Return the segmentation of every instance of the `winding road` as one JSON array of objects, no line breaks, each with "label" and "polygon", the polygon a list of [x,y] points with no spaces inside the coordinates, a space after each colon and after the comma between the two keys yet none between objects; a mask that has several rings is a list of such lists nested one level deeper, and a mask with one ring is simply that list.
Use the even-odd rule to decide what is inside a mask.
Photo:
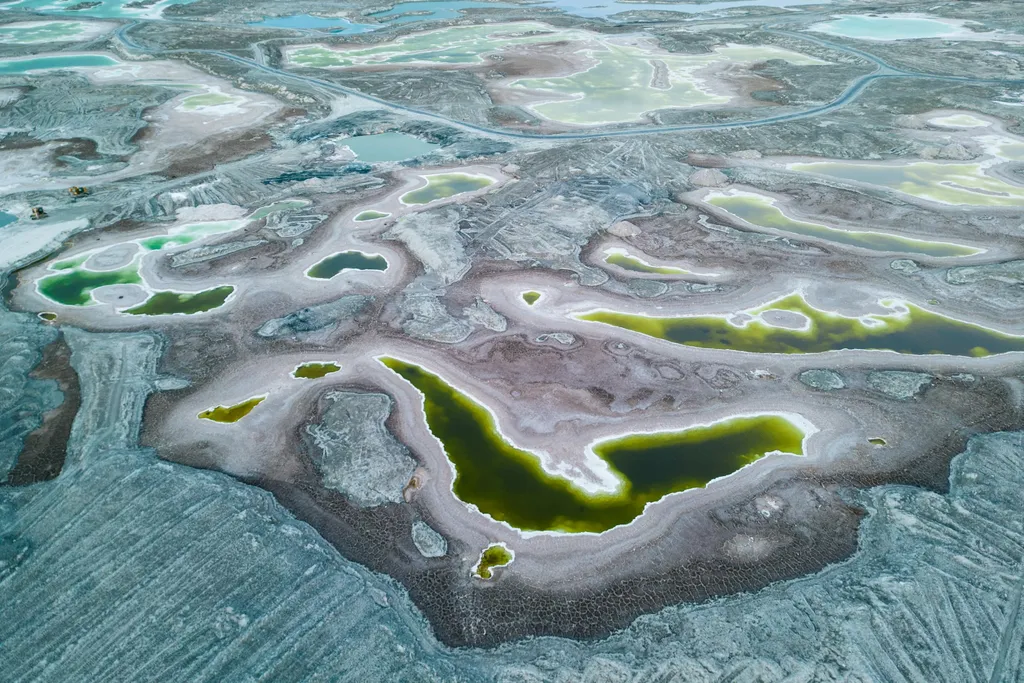
[{"label": "winding road", "polygon": [[129,36],[129,31],[140,22],[131,22],[118,28],[114,35],[129,54],[133,52],[153,56],[189,53],[213,55],[272,75],[302,82],[329,92],[341,94],[425,119],[432,120],[473,132],[500,138],[544,140],[577,140],[663,134],[668,133],[735,129],[777,124],[816,117],[839,109],[853,102],[873,83],[880,80],[902,78],[935,80],[984,85],[1022,85],[1024,80],[983,79],[907,71],[892,66],[880,58],[865,51],[800,33],[776,29],[765,29],[768,33],[812,43],[825,48],[857,57],[875,66],[874,71],[854,79],[840,95],[828,103],[803,110],[754,119],[711,123],[671,125],[656,125],[609,130],[543,134],[499,129],[453,119],[418,108],[386,100],[322,79],[303,75],[270,66],[259,61],[220,50],[201,49],[154,50],[141,45]]}]

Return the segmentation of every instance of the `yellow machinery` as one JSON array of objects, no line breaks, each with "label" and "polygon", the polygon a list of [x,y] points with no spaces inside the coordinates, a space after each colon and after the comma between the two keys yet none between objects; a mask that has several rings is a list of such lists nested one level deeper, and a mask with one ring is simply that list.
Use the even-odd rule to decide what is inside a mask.
[{"label": "yellow machinery", "polygon": [[84,187],[74,186],[69,188],[69,193],[74,197],[79,197],[87,195],[89,192],[88,188]]}]

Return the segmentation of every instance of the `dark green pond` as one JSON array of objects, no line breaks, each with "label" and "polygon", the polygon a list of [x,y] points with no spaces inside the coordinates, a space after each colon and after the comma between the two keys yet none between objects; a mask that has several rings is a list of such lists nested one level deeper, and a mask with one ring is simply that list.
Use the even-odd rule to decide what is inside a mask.
[{"label": "dark green pond", "polygon": [[135,307],[125,310],[124,313],[135,315],[150,315],[193,314],[208,311],[223,305],[234,290],[232,286],[226,285],[195,293],[184,293],[169,291],[155,293],[143,303]]},{"label": "dark green pond", "polygon": [[623,481],[616,493],[594,495],[587,492],[565,478],[545,472],[535,455],[515,447],[500,435],[494,420],[486,409],[424,368],[387,356],[381,362],[409,382],[423,395],[426,422],[431,432],[439,439],[455,468],[454,495],[496,519],[522,530],[549,530],[571,532],[599,532],[630,522],[642,513],[645,505],[674,492],[705,486],[709,481],[729,474],[773,451],[802,455],[803,431],[784,417],[773,415],[739,417],[711,425],[674,432],[635,435],[596,443],[594,450]]},{"label": "dark green pond", "polygon": [[340,366],[334,363],[329,363],[309,362],[298,366],[293,372],[294,378],[309,379],[318,379],[340,370]]},{"label": "dark green pond", "polygon": [[839,349],[860,349],[891,350],[906,354],[942,354],[978,357],[1014,351],[1024,351],[1024,338],[1005,334],[976,325],[962,322],[907,304],[908,315],[873,315],[878,324],[866,325],[860,320],[818,310],[806,303],[800,295],[795,294],[749,312],[753,314],[766,310],[778,310],[799,313],[811,320],[810,330],[798,330],[772,326],[756,320],[739,327],[729,324],[723,316],[661,318],[603,310],[576,316],[582,320],[599,322],[689,346],[763,353],[816,353]]},{"label": "dark green pond", "polygon": [[345,270],[370,270],[385,271],[388,266],[386,259],[382,256],[377,254],[368,254],[358,251],[348,251],[337,253],[322,260],[309,269],[307,275],[312,278],[319,279],[329,279]]},{"label": "dark green pond", "polygon": [[266,396],[257,396],[237,404],[230,406],[217,406],[198,413],[198,418],[223,423],[233,423],[238,421],[247,415],[258,405],[266,399]]}]

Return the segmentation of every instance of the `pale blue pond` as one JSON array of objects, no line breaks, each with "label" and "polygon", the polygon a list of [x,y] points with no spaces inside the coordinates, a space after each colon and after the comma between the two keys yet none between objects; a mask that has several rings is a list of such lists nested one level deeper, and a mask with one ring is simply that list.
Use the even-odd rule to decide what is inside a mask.
[{"label": "pale blue pond", "polygon": [[339,143],[346,145],[356,154],[359,161],[370,163],[377,162],[399,161],[410,159],[430,153],[437,149],[439,145],[430,143],[413,136],[393,132],[380,134],[360,136],[344,139]]},{"label": "pale blue pond", "polygon": [[0,212],[0,227],[16,222],[18,220],[17,216],[1,211]]},{"label": "pale blue pond", "polygon": [[41,57],[28,59],[8,60],[0,60],[0,74],[14,74],[40,70],[79,67],[91,67],[110,66],[118,64],[116,60],[104,55],[97,55],[88,54],[84,55],[62,55]]},{"label": "pale blue pond", "polygon": [[887,41],[942,37],[961,33],[958,27],[933,19],[913,17],[845,15],[832,21],[811,25],[810,30],[817,32],[852,38]]},{"label": "pale blue pond", "polygon": [[342,18],[327,18],[303,14],[289,16],[265,18],[258,22],[250,22],[250,25],[277,28],[314,29],[327,31],[337,34],[352,34],[368,32],[378,29],[380,25],[361,24],[352,22]]}]

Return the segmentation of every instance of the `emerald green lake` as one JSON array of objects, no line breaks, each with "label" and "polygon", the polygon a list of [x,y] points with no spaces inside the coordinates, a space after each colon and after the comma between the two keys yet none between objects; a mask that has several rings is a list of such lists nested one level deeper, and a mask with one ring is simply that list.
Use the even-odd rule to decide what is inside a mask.
[{"label": "emerald green lake", "polygon": [[[819,310],[811,306],[797,293],[785,298],[745,312],[755,317],[742,327],[730,324],[724,316],[656,317],[602,310],[574,316],[581,320],[603,323],[689,346],[761,353],[816,353],[841,349],[890,350],[906,354],[941,354],[978,357],[1014,351],[1024,351],[1024,338],[1003,333],[943,316],[907,303],[908,313],[874,314],[868,316],[873,324],[867,324],[861,320]],[[809,329],[793,329],[771,325],[756,317],[768,311],[780,311],[800,314],[809,320]]]},{"label": "emerald green lake", "polygon": [[485,549],[481,554],[475,573],[477,577],[486,580],[492,578],[492,569],[499,567],[508,566],[513,560],[514,556],[504,545],[492,544]]},{"label": "emerald green lake", "polygon": [[378,360],[416,388],[423,397],[426,423],[456,470],[453,491],[460,500],[474,505],[482,512],[517,529],[538,531],[599,532],[630,522],[642,513],[645,506],[670,494],[707,485],[711,480],[728,475],[773,451],[802,455],[804,431],[781,415],[746,416],[673,432],[639,434],[606,440],[593,445],[596,456],[606,462],[621,484],[614,493],[591,494],[566,478],[544,471],[537,456],[514,446],[500,434],[494,418],[486,408],[425,369],[393,357],[383,357]]},{"label": "emerald green lake", "polygon": [[194,314],[211,310],[224,304],[234,290],[233,286],[226,285],[195,293],[188,293],[168,291],[158,292],[138,306],[128,309],[122,312],[132,315],[154,315]]},{"label": "emerald green lake", "polygon": [[345,270],[370,270],[383,271],[387,269],[388,265],[386,260],[383,256],[375,254],[368,254],[358,251],[347,251],[337,253],[322,260],[309,269],[306,273],[308,277],[319,279],[330,279]]},{"label": "emerald green lake", "polygon": [[402,203],[408,205],[426,204],[430,202],[481,189],[494,183],[494,179],[484,176],[478,176],[457,172],[424,176],[427,182],[426,186],[406,193],[399,198]]},{"label": "emerald green lake", "polygon": [[[80,262],[69,261],[58,264],[65,268],[52,275],[45,276],[36,283],[39,293],[54,302],[69,306],[86,306],[93,303],[92,291],[101,287],[120,284],[138,284],[142,283],[137,264],[120,269],[108,271],[93,271],[79,268]],[[82,257],[81,262],[85,261],[87,257]]]}]

